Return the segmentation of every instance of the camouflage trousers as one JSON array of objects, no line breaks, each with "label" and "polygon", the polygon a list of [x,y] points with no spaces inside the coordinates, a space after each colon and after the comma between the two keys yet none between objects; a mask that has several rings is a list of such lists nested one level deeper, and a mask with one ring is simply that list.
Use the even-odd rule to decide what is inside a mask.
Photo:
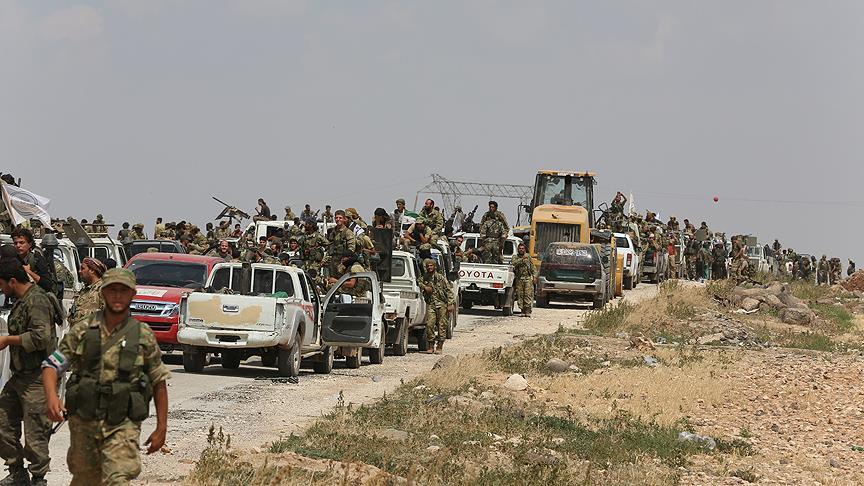
[{"label": "camouflage trousers", "polygon": [[[0,394],[0,453],[7,466],[24,467],[24,460],[28,460],[30,473],[35,476],[43,476],[50,470],[49,441],[52,424],[45,413],[46,401],[40,371],[25,373],[14,373]],[[20,442],[23,423],[24,447]]]},{"label": "camouflage trousers", "polygon": [[732,260],[730,267],[730,278],[740,281],[744,279],[744,272],[747,266],[747,260],[743,259]]},{"label": "camouflage trousers", "polygon": [[673,279],[677,279],[679,274],[678,265],[678,255],[669,255],[668,258],[667,277]]},{"label": "camouflage trousers", "polygon": [[688,279],[694,280],[698,278],[696,267],[696,261],[695,257],[689,255],[685,255],[685,259],[686,271]]},{"label": "camouflage trousers", "polygon": [[446,304],[435,304],[431,303],[427,305],[425,318],[426,330],[426,340],[431,343],[436,341],[441,342],[445,341],[449,318]]},{"label": "camouflage trousers", "polygon": [[532,310],[534,298],[534,285],[533,278],[520,278],[515,280],[514,285],[514,295],[519,307],[523,314],[527,314],[530,315]]},{"label": "camouflage trousers", "polygon": [[128,420],[117,426],[110,426],[101,421],[87,421],[73,415],[69,418],[70,446],[67,455],[67,463],[73,478],[70,484],[84,486],[99,484],[104,485],[125,485],[138,476],[141,470],[141,464],[139,455],[140,425]]},{"label": "camouflage trousers", "polygon": [[502,252],[498,239],[486,239],[484,242],[484,246],[482,253],[483,263],[488,264],[502,264]]}]

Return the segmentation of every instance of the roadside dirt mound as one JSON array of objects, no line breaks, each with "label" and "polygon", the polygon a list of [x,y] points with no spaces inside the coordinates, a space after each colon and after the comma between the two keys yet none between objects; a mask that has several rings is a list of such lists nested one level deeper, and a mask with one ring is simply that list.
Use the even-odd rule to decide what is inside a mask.
[{"label": "roadside dirt mound", "polygon": [[849,291],[864,291],[864,270],[858,270],[845,280],[841,281],[840,284],[843,288]]}]

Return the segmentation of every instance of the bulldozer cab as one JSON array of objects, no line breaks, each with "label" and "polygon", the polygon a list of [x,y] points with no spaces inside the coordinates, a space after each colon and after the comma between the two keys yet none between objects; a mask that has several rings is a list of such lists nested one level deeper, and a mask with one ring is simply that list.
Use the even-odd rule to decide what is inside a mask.
[{"label": "bulldozer cab", "polygon": [[535,179],[534,192],[532,203],[532,210],[544,205],[565,206],[579,206],[586,209],[590,218],[589,225],[594,227],[594,218],[593,211],[594,207],[593,192],[593,187],[596,183],[595,174],[587,172],[564,172],[543,170],[538,172]]}]

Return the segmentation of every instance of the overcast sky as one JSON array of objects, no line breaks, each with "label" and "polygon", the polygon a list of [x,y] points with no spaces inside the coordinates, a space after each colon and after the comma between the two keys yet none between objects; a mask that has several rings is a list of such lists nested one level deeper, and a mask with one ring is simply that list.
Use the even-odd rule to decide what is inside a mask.
[{"label": "overcast sky", "polygon": [[23,178],[25,187],[52,199],[52,216],[91,218],[100,211],[112,222],[145,222],[150,233],[155,216],[206,223],[221,211],[211,194],[251,211],[259,195],[280,211],[288,203],[298,210],[304,202],[356,207],[367,217],[377,205],[392,209],[396,196],[412,200],[433,172],[457,180],[531,185],[537,168],[597,171],[597,196],[607,201],[616,190],[634,193],[638,209],[708,221],[712,229],[759,235],[763,241],[776,237],[795,250],[864,260],[861,187],[864,134],[864,1],[665,1],[519,2],[499,1],[359,2],[251,0],[119,0],[96,2],[0,0],[0,170]]}]

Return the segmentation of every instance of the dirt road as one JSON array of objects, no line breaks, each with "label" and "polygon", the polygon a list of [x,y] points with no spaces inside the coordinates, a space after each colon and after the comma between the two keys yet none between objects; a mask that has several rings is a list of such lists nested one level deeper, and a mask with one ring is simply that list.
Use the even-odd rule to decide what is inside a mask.
[{"label": "dirt road", "polygon": [[[335,406],[341,395],[345,403],[367,403],[396,388],[403,381],[407,381],[431,369],[440,356],[417,353],[413,346],[406,357],[388,356],[382,365],[370,365],[365,361],[361,369],[346,369],[339,360],[330,375],[316,375],[310,369],[302,371],[299,384],[284,383],[272,368],[262,368],[257,358],[235,370],[226,370],[217,365],[208,367],[202,374],[186,374],[176,358],[170,359],[169,366],[173,375],[169,383],[170,410],[167,446],[172,452],[145,457],[139,483],[172,483],[188,474],[206,444],[207,431],[212,424],[230,434],[234,447],[255,448],[283,436],[298,432]],[[459,355],[474,353],[483,349],[509,344],[526,336],[555,332],[560,326],[575,327],[586,311],[586,307],[569,306],[535,310],[532,319],[518,317],[502,318],[490,308],[476,308],[462,313],[453,338],[445,346],[445,354]],[[64,426],[51,441],[52,471],[48,477],[50,483],[67,484],[71,478],[65,465],[65,455],[69,442],[68,428]],[[627,293],[626,300],[639,300],[656,295],[657,285],[644,285]],[[143,426],[142,443],[153,429],[155,420],[150,418]]]}]

